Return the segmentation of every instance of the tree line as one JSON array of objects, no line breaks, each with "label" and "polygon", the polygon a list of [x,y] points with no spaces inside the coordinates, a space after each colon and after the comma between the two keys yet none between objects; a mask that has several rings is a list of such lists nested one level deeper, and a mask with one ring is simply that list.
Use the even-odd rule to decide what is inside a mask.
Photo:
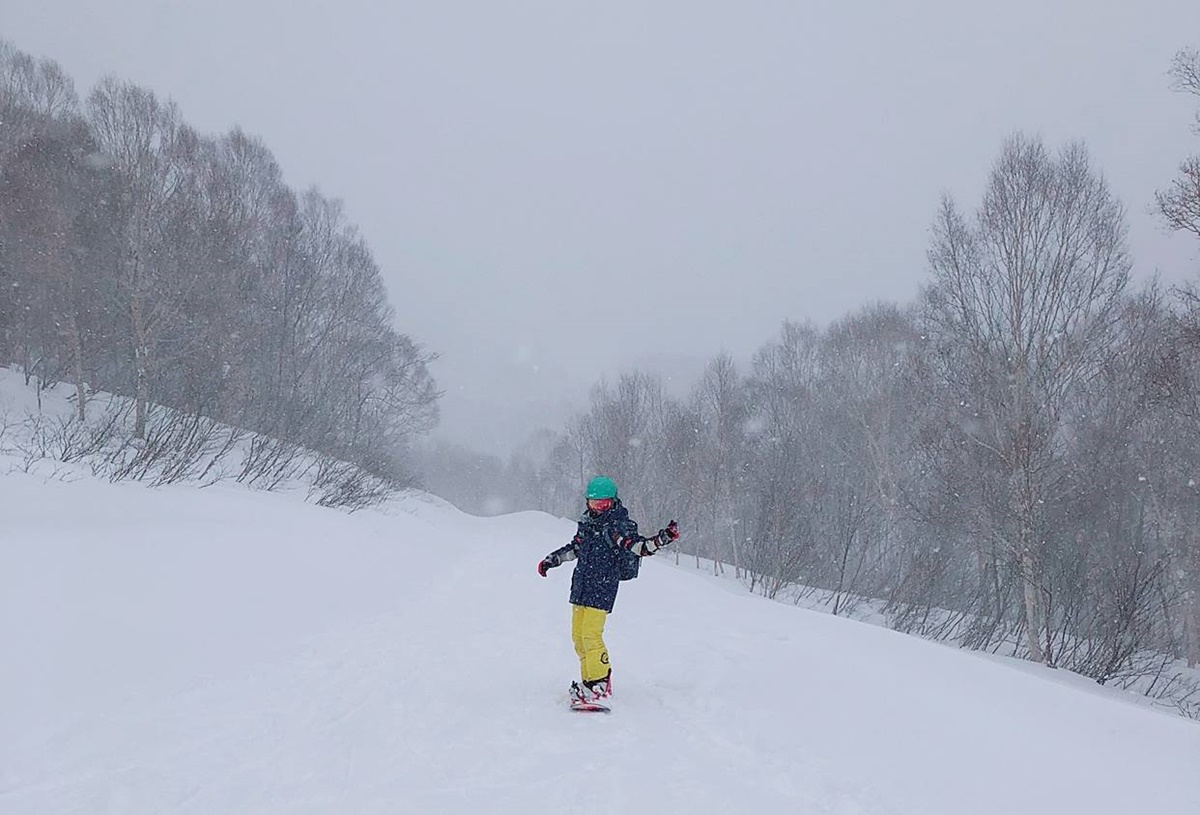
[{"label": "tree line", "polygon": [[38,386],[69,382],[80,422],[87,418],[92,394],[101,391],[126,397],[133,440],[156,433],[155,417],[204,417],[258,434],[276,445],[260,462],[302,448],[360,467],[392,483],[405,483],[410,476],[402,451],[435,423],[438,393],[428,368],[432,355],[394,327],[394,315],[370,249],[336,202],[315,189],[293,192],[267,146],[239,129],[215,136],[200,134],[185,122],[176,106],[147,89],[113,77],[103,78],[81,101],[70,78],[52,60],[38,60],[0,41],[0,364],[17,365]]},{"label": "tree line", "polygon": [[[1136,682],[1155,694],[1174,690],[1182,707],[1200,714],[1200,695],[1194,687],[1169,689],[1177,660],[1200,665],[1200,296],[1195,286],[1132,285],[1124,210],[1080,143],[1056,149],[1018,133],[1005,143],[990,172],[981,201],[969,212],[947,197],[936,212],[928,254],[928,280],[911,304],[872,303],[822,329],[789,321],[742,371],[728,355],[715,356],[688,399],[669,398],[656,377],[634,372],[595,387],[589,409],[503,466],[511,504],[574,515],[583,478],[596,471],[613,475],[637,518],[679,517],[686,533],[679,547],[716,570],[730,568],[753,588],[773,597],[787,590],[821,591],[835,613],[874,597],[895,628],[1069,668],[1102,681]],[[1167,224],[1200,235],[1200,159],[1191,157],[1157,201]],[[1172,71],[1179,89],[1200,96],[1200,55],[1180,52]]]}]

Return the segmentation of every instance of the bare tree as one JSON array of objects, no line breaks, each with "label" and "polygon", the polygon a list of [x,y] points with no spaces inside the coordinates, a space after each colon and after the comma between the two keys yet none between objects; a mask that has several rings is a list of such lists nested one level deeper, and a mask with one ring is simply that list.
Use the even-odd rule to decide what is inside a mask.
[{"label": "bare tree", "polygon": [[57,63],[47,59],[39,60],[14,48],[7,42],[0,40],[0,137],[0,167],[16,147],[44,125],[47,120],[69,118],[77,113],[78,98],[72,81]]},{"label": "bare tree", "polygon": [[[1180,309],[1176,317],[1171,342],[1163,343],[1156,368],[1156,380],[1163,403],[1179,422],[1178,435],[1181,451],[1200,452],[1200,295],[1194,283],[1178,287],[1176,294]],[[1168,519],[1181,522],[1172,526],[1180,531],[1181,539],[1174,548],[1176,569],[1172,572],[1181,578],[1184,609],[1184,642],[1189,665],[1200,664],[1200,535],[1196,531],[1198,518],[1196,482],[1190,475],[1176,484],[1182,485],[1182,500],[1165,502],[1172,510],[1165,513]],[[1181,163],[1179,176],[1165,192],[1159,192],[1156,197],[1162,217],[1172,229],[1186,231],[1200,237],[1200,156],[1191,156]],[[1175,55],[1170,71],[1175,90],[1200,98],[1200,51],[1185,48]],[[1200,135],[1200,112],[1198,108],[1194,128]]]},{"label": "bare tree", "polygon": [[[1160,337],[1151,345],[1152,361],[1146,365],[1150,408],[1139,417],[1151,442],[1145,446],[1143,456],[1153,459],[1155,466],[1145,468],[1152,474],[1146,485],[1153,516],[1167,547],[1167,576],[1176,592],[1173,600],[1181,625],[1181,651],[1191,665],[1200,664],[1200,491],[1194,473],[1194,463],[1200,455],[1200,297],[1193,284],[1174,289],[1176,308],[1171,311]],[[1170,446],[1160,443],[1165,438],[1171,439]]]},{"label": "bare tree", "polygon": [[588,449],[587,457],[593,473],[604,473],[614,478],[621,487],[622,493],[635,516],[647,516],[660,510],[656,486],[662,483],[656,458],[664,417],[664,399],[661,382],[655,377],[643,373],[621,374],[614,388],[603,382],[593,390],[591,408],[586,422]]},{"label": "bare tree", "polygon": [[19,295],[16,319],[23,328],[23,344],[28,376],[31,359],[38,358],[43,380],[59,380],[60,368],[65,367],[76,391],[78,417],[84,419],[87,396],[83,333],[96,289],[91,284],[97,262],[88,222],[95,214],[92,197],[100,192],[85,161],[92,147],[81,122],[75,121],[27,139],[0,175],[0,238],[4,238],[9,259],[16,271],[11,287]]},{"label": "bare tree", "polygon": [[[1168,224],[1174,229],[1188,231],[1200,238],[1200,156],[1193,156],[1184,160],[1180,168],[1180,175],[1165,192],[1159,192],[1156,197],[1159,209]],[[1184,49],[1175,56],[1170,71],[1176,90],[1200,97],[1200,51]],[[1200,134],[1200,110],[1196,115],[1195,131]]]},{"label": "bare tree", "polygon": [[181,161],[182,126],[174,103],[161,103],[151,91],[110,77],[99,82],[89,95],[87,105],[89,122],[105,157],[120,174],[122,186],[120,207],[124,249],[120,263],[120,276],[128,312],[134,372],[135,437],[143,438],[151,384],[156,362],[155,347],[161,328],[177,314],[176,294],[181,281],[170,280],[161,262],[165,248],[159,226],[167,220],[167,210],[184,185],[186,170]]},{"label": "bare tree", "polygon": [[720,354],[710,362],[693,394],[692,401],[698,423],[698,442],[693,453],[699,505],[706,510],[703,525],[697,527],[699,541],[707,545],[707,553],[696,550],[696,555],[707,554],[717,564],[727,557],[737,569],[741,566],[739,539],[744,533],[745,519],[741,516],[739,494],[746,455],[746,425],[749,415],[746,393],[733,360],[728,354]]},{"label": "bare tree", "polygon": [[819,391],[824,438],[828,444],[823,455],[830,466],[831,486],[828,530],[823,537],[837,544],[837,551],[831,553],[838,570],[835,579],[835,614],[840,606],[843,592],[858,590],[859,579],[870,578],[869,589],[880,591],[888,581],[887,572],[901,568],[897,558],[905,536],[904,487],[921,477],[911,462],[911,450],[922,400],[909,371],[919,337],[914,314],[886,304],[877,304],[832,324],[827,331],[822,348],[822,386]]},{"label": "bare tree", "polygon": [[811,326],[785,322],[777,339],[757,352],[748,384],[750,411],[749,428],[752,447],[746,476],[754,504],[749,514],[747,565],[752,588],[759,580],[769,595],[805,576],[805,569],[814,565],[816,535],[814,527],[822,461],[815,453],[820,431],[817,421],[816,399],[820,381],[820,334]]},{"label": "bare tree", "polygon": [[927,326],[955,361],[943,371],[976,414],[960,426],[981,467],[995,474],[994,501],[978,506],[1020,567],[1028,652],[1035,661],[1052,662],[1045,576],[1046,506],[1059,500],[1062,488],[1060,458],[1071,390],[1094,375],[1113,349],[1111,335],[1129,275],[1123,211],[1079,144],[1069,146],[1052,158],[1040,141],[1019,135],[1009,139],[992,171],[983,201],[973,221],[964,218],[949,198],[942,205],[929,255],[934,280],[928,292]]}]

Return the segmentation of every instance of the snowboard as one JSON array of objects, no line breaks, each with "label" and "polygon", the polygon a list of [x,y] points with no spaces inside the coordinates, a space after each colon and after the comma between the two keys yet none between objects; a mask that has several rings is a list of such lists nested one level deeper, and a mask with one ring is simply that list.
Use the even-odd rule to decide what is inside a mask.
[{"label": "snowboard", "polygon": [[570,703],[570,709],[574,711],[593,713],[611,713],[611,708],[601,704],[590,702],[581,702],[573,699]]}]

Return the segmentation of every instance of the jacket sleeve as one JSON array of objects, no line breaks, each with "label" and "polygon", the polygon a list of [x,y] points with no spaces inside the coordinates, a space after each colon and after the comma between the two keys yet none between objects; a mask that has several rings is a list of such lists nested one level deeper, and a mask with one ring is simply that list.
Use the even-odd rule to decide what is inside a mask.
[{"label": "jacket sleeve", "polygon": [[560,564],[576,559],[578,555],[579,536],[578,532],[571,542],[555,550],[547,556],[547,559],[554,561]]},{"label": "jacket sleeve", "polygon": [[638,534],[636,522],[629,518],[623,523],[613,528],[612,533],[614,546],[627,550],[641,557],[647,557],[656,553],[661,547],[657,536],[647,538]]}]

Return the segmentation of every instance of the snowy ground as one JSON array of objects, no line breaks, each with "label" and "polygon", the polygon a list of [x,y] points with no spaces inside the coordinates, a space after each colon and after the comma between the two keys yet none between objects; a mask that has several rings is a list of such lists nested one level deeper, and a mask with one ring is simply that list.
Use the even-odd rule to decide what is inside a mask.
[{"label": "snowy ground", "polygon": [[533,569],[538,558],[570,536],[570,523],[533,513],[484,520],[468,517],[435,500],[407,499],[382,510],[347,514],[306,504],[296,495],[255,493],[235,486],[147,488],[80,477],[67,482],[5,469],[0,461],[0,811],[6,815],[88,813],[653,813],[1118,813],[1200,813],[1200,725],[1128,701],[1122,694],[862,624],[753,597],[731,583],[653,561],[622,591],[607,631],[618,698],[608,718],[567,712],[564,689],[577,667],[568,636],[567,565],[540,579]]},{"label": "snowy ground", "polygon": [[[1182,658],[1162,667],[1160,654],[1146,652],[1141,655],[1145,664],[1162,669],[1160,673],[1114,677],[1108,681],[1108,688],[1124,690],[1132,702],[1159,708],[1200,721],[1200,700],[1196,691],[1200,686],[1200,667],[1189,668]],[[794,583],[783,588],[771,599],[821,613],[832,613],[837,602],[842,617],[891,628],[893,619],[884,600],[844,592],[839,593]],[[999,659],[1011,667],[1043,674],[1050,678],[1090,690],[1094,680],[1079,675],[1073,676],[1064,670],[1047,673],[1042,666],[1024,660],[1024,640],[1010,639],[990,645],[987,653],[979,656]],[[926,612],[923,630],[904,630],[907,635],[920,636],[950,645],[961,646],[961,636],[969,620],[934,607]],[[733,567],[689,554],[682,554],[672,559],[679,565],[717,575],[723,580],[740,581],[746,578],[737,576]],[[1023,657],[1020,662],[1007,659],[1013,656]]]}]

